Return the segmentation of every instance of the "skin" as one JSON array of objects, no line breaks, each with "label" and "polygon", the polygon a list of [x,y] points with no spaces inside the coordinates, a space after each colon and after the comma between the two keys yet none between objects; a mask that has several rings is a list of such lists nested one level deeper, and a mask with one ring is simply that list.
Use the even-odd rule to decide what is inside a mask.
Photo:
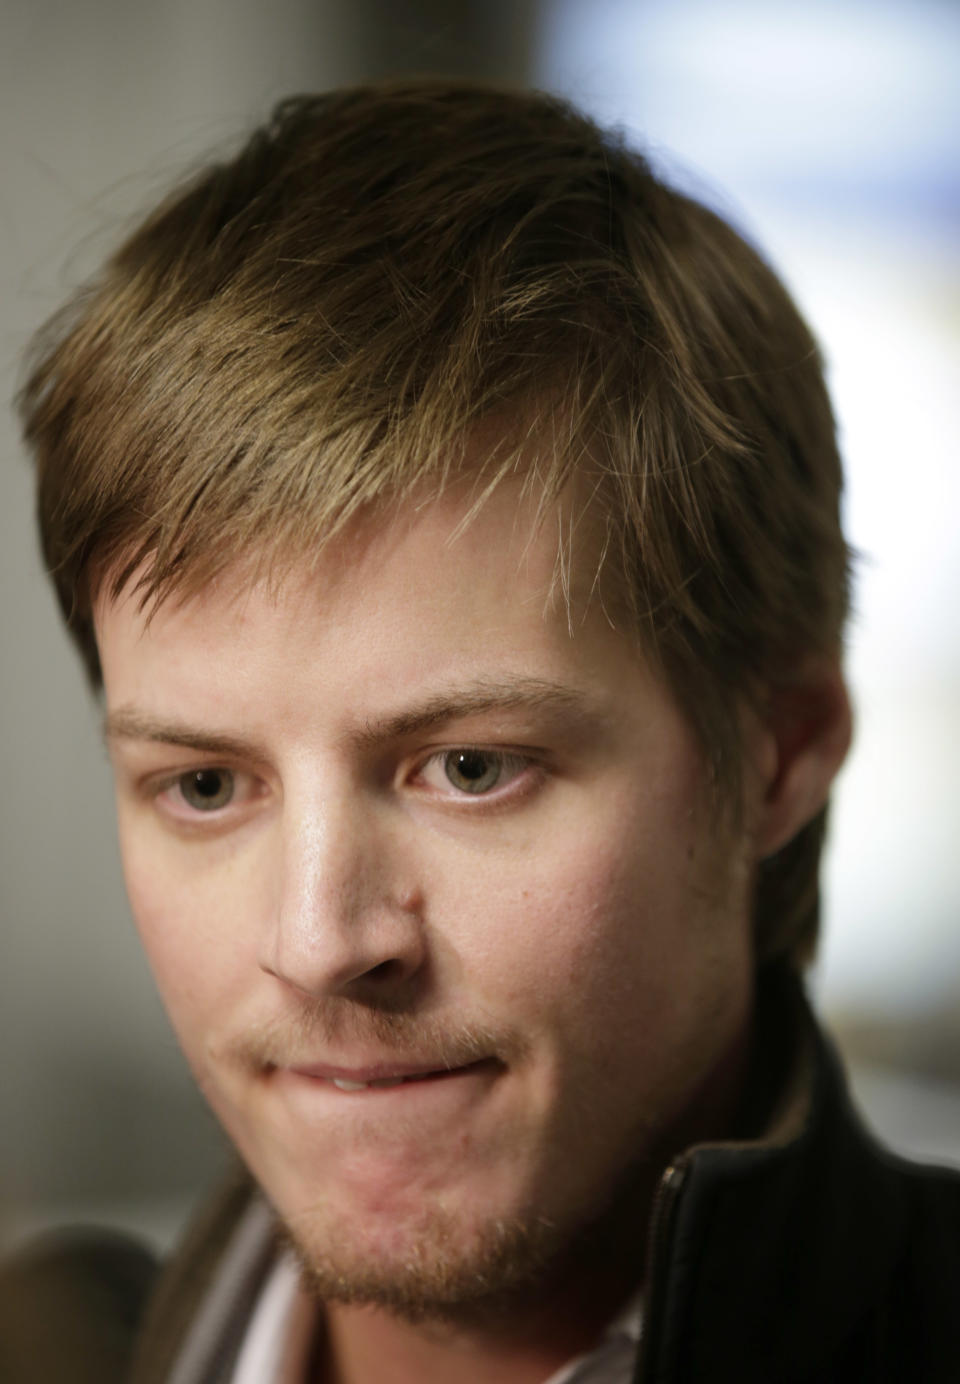
[{"label": "skin", "polygon": [[[135,918],[178,1038],[206,1096],[294,1238],[329,1308],[328,1371],[337,1380],[540,1380],[589,1342],[641,1275],[648,1192],[669,1153],[682,1142],[723,1133],[740,1079],[751,1014],[750,893],[755,863],[818,806],[817,792],[785,812],[775,733],[744,717],[745,809],[737,832],[718,823],[696,739],[629,636],[613,627],[577,563],[570,607],[555,598],[556,526],[539,528],[507,485],[452,542],[465,503],[455,495],[352,530],[272,588],[237,569],[198,596],[144,612],[129,590],[96,606],[125,873]],[[404,1073],[427,1078],[360,1090],[338,1090],[332,1077],[358,1082]]]}]

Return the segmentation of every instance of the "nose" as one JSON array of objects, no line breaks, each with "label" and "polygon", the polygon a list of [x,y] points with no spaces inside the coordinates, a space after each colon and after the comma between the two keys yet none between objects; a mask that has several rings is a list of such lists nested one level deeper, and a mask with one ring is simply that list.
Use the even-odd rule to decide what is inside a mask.
[{"label": "nose", "polygon": [[284,803],[274,857],[277,876],[272,915],[265,930],[260,958],[263,969],[287,985],[311,997],[348,996],[369,1002],[395,1000],[422,970],[426,959],[422,892],[413,877],[409,853],[391,829],[388,812],[356,792],[343,790]]}]

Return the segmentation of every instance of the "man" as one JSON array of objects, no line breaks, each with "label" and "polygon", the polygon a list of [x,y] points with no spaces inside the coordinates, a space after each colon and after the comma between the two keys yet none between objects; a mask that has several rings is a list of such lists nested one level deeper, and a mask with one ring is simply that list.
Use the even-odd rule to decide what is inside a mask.
[{"label": "man", "polygon": [[42,343],[22,399],[26,433],[36,458],[43,545],[68,624],[103,695],[127,883],[136,919],[181,1046],[247,1169],[203,1215],[149,1305],[131,1376],[138,1381],[388,1382],[956,1379],[957,1179],[905,1167],[874,1148],[848,1109],[836,1067],[805,1006],[799,976],[816,943],[818,861],[829,787],[848,745],[850,716],[839,662],[848,585],[833,424],[814,343],[782,287],[754,250],[713,214],[658,182],[642,159],[558,101],[532,94],[416,82],[285,102],[233,161],[205,170],[148,218]]}]

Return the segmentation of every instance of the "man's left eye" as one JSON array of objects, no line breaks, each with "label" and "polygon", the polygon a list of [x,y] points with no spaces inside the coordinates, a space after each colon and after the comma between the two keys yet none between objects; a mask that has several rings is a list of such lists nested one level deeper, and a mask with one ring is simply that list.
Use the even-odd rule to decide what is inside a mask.
[{"label": "man's left eye", "polygon": [[177,784],[182,799],[192,809],[199,812],[212,812],[223,808],[231,802],[235,793],[235,779],[233,773],[227,769],[213,768],[185,772],[180,777]]},{"label": "man's left eye", "polygon": [[459,748],[436,755],[426,762],[420,776],[431,787],[447,790],[451,786],[460,793],[472,796],[480,796],[509,783],[529,767],[528,761],[516,754],[475,748]]}]

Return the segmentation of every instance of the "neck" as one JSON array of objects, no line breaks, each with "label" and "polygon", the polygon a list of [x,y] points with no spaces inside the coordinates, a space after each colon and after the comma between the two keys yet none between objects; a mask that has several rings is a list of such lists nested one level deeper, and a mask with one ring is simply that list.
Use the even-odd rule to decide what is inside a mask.
[{"label": "neck", "polygon": [[313,1384],[444,1384],[541,1384],[572,1358],[593,1348],[608,1323],[618,1314],[638,1285],[614,1271],[556,1284],[552,1292],[527,1298],[508,1319],[408,1322],[376,1306],[331,1303],[326,1310],[327,1327],[310,1377]]}]

